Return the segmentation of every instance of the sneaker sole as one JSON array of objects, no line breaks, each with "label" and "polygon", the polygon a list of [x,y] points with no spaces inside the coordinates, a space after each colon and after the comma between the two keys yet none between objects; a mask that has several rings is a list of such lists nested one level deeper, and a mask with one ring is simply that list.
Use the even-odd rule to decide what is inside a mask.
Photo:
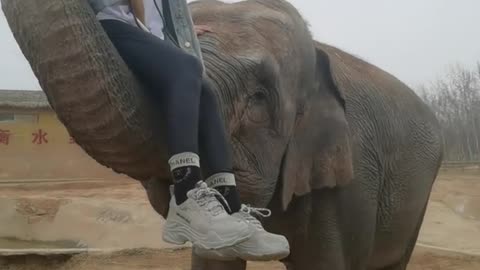
[{"label": "sneaker sole", "polygon": [[[289,251],[273,253],[265,254],[260,255],[260,254],[245,253],[241,255],[237,256],[229,254],[226,255],[221,253],[221,251],[215,250],[200,250],[194,247],[194,253],[202,258],[223,261],[230,261],[235,260],[239,258],[248,261],[278,261],[287,257],[290,253]],[[240,253],[235,251],[230,251],[233,253]]]},{"label": "sneaker sole", "polygon": [[291,252],[281,252],[277,253],[267,254],[262,255],[254,254],[245,254],[241,256],[241,259],[248,261],[278,261],[287,257],[290,253]]},{"label": "sneaker sole", "polygon": [[214,233],[207,235],[198,233],[191,229],[191,227],[182,223],[178,222],[173,222],[164,228],[164,232],[162,237],[164,241],[171,244],[182,245],[188,242],[207,250],[223,248],[233,246],[250,238],[253,234],[248,227],[243,231],[239,232],[237,236],[227,239],[223,239],[218,235]]}]

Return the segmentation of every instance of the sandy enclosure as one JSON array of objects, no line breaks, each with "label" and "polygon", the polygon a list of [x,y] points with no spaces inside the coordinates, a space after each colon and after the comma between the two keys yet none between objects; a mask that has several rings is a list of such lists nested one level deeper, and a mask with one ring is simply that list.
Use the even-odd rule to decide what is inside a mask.
[{"label": "sandy enclosure", "polygon": [[[0,259],[0,269],[33,269],[37,270],[56,269],[88,270],[101,269],[111,270],[142,269],[188,269],[190,258],[190,251],[187,247],[175,250],[161,240],[161,230],[164,220],[153,212],[147,201],[142,188],[138,183],[124,179],[86,180],[76,182],[58,179],[53,182],[33,181],[22,183],[5,181],[0,184],[0,250],[4,251]],[[409,269],[415,270],[426,269],[443,269],[480,270],[480,170],[451,170],[442,171],[435,185],[415,252]],[[26,249],[46,250],[50,249],[63,250],[84,248],[101,249],[123,249],[115,252],[68,255],[60,251],[58,255],[12,255],[18,253],[28,253]],[[275,263],[249,263],[248,270],[259,269],[265,270],[284,269],[282,265]]]}]

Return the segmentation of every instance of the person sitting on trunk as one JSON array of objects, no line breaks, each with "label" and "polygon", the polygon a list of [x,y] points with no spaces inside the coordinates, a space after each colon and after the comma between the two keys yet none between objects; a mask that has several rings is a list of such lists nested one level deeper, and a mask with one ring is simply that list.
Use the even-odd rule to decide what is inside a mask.
[{"label": "person sitting on trunk", "polygon": [[[235,181],[232,158],[227,141],[225,129],[214,94],[207,81],[203,79],[202,66],[199,60],[164,39],[164,23],[161,10],[162,4],[151,0],[101,0],[88,0],[98,20],[124,61],[137,78],[149,89],[150,93],[163,108],[166,121],[168,153],[173,185],[172,198],[162,238],[167,242],[175,244],[184,244],[189,240],[198,251],[211,252],[221,257],[237,257],[248,260],[265,259],[281,259],[289,254],[289,245],[285,237],[267,232],[251,213],[261,214],[265,210],[269,213],[269,209],[257,209],[241,204]],[[199,152],[201,148],[208,176],[204,183],[201,173]],[[196,32],[200,35],[209,31],[207,26],[195,26]],[[158,10],[158,15],[152,14],[152,10]],[[149,6],[147,15],[145,5]]]}]

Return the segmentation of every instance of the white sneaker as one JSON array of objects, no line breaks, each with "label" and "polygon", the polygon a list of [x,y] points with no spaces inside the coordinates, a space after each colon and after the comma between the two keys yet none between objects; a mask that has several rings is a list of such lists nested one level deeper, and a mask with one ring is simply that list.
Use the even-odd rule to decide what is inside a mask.
[{"label": "white sneaker", "polygon": [[182,204],[177,206],[173,193],[170,203],[170,207],[163,234],[163,240],[169,243],[181,245],[188,241],[195,245],[207,250],[222,248],[234,245],[249,238],[254,233],[248,223],[248,222],[228,214],[223,206],[218,200],[216,196],[223,199],[220,193],[214,189],[209,188],[206,183],[200,181],[194,189],[190,190],[187,194],[188,199]]},{"label": "white sneaker", "polygon": [[[200,256],[208,259],[223,260],[234,260],[238,258],[249,261],[262,261],[279,260],[288,256],[290,252],[288,240],[283,236],[270,233],[265,231],[259,220],[252,216],[252,213],[263,217],[267,217],[271,215],[270,210],[266,209],[254,208],[242,205],[242,209],[239,212],[232,215],[249,222],[255,231],[252,237],[247,240],[230,247],[212,250],[208,250],[198,246],[193,247],[195,253]],[[261,213],[265,211],[267,214]]]}]

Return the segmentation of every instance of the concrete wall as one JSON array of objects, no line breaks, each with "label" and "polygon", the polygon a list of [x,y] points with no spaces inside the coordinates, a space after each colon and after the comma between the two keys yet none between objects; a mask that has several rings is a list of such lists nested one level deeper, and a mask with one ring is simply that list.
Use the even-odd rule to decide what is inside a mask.
[{"label": "concrete wall", "polygon": [[[0,180],[11,179],[48,179],[71,178],[100,178],[123,177],[115,174],[110,170],[100,165],[86,154],[80,147],[73,142],[65,128],[60,122],[52,111],[42,111],[2,110],[0,107],[0,120],[5,119],[0,122]],[[12,113],[16,116],[14,121],[5,120]]]}]

